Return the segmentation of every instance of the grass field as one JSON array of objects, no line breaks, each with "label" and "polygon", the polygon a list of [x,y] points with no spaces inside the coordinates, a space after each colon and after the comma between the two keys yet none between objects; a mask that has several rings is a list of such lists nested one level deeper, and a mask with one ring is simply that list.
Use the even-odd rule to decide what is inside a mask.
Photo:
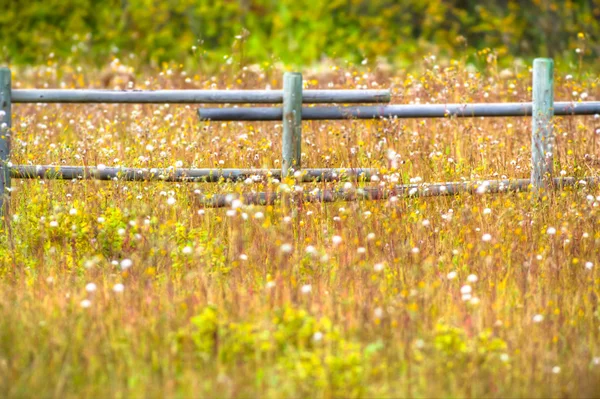
[{"label": "grass field", "polygon": [[[529,193],[373,201],[247,206],[203,210],[199,197],[216,193],[274,190],[296,185],[293,178],[280,183],[270,180],[243,183],[195,184],[122,182],[13,180],[11,215],[0,229],[0,392],[6,397],[592,397],[600,393],[600,227],[600,189],[583,186],[534,199]],[[280,168],[282,127],[275,123],[199,123],[193,106],[79,105],[14,105],[12,163],[154,167]],[[448,119],[303,123],[303,167],[379,167],[379,178],[369,182],[305,183],[303,189],[370,186],[499,178],[530,178],[531,118]],[[418,75],[336,67],[304,76],[309,88],[393,88],[393,103],[425,103],[530,101],[530,73],[525,66],[511,71],[474,71],[459,63],[439,66],[429,57]],[[600,119],[591,117],[556,118],[555,174],[581,177],[598,176]],[[280,74],[252,69],[214,77],[173,70],[137,73],[135,89],[281,87]],[[66,67],[44,66],[15,73],[13,87],[98,87],[101,75]],[[576,72],[556,77],[556,101],[600,98],[597,77]]]}]

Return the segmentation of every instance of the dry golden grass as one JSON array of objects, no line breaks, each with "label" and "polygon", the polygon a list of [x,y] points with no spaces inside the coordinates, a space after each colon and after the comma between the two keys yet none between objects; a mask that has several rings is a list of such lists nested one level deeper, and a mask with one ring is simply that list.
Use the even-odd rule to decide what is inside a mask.
[{"label": "dry golden grass", "polygon": [[[600,391],[600,275],[600,230],[598,226],[600,190],[586,186],[547,195],[538,203],[528,193],[368,201],[203,209],[198,194],[276,190],[277,182],[203,184],[14,180],[10,216],[0,232],[0,391],[9,397],[316,397],[592,397]],[[13,163],[155,167],[280,167],[281,125],[272,123],[199,123],[193,106],[84,105],[14,105]],[[530,177],[530,118],[318,122],[303,123],[304,167],[379,167],[380,181],[350,183],[354,186],[430,181],[451,181]],[[427,58],[419,75],[339,68],[305,78],[310,88],[393,87],[395,103],[529,101],[530,73],[524,67],[510,75],[493,69],[475,73],[459,63],[440,67]],[[556,118],[556,172],[578,177],[598,176],[596,135],[600,119],[593,117]],[[160,73],[137,73],[136,88],[280,87],[280,72],[255,70],[217,76],[185,76],[176,68]],[[101,76],[49,65],[17,73],[13,87],[91,87]],[[556,100],[598,99],[597,78],[560,76],[556,78]],[[344,183],[304,183],[304,190]]]}]

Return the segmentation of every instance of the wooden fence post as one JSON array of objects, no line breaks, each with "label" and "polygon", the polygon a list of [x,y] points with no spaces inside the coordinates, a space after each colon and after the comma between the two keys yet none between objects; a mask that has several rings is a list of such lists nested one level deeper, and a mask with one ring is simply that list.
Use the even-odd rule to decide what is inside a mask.
[{"label": "wooden fence post", "polygon": [[285,73],[283,85],[283,132],[282,155],[282,178],[287,177],[290,169],[298,170],[301,166],[301,137],[302,115],[302,75],[299,73]]},{"label": "wooden fence post", "polygon": [[554,141],[552,119],[554,111],[553,106],[553,72],[554,64],[552,59],[544,58],[534,59],[533,70],[532,103],[532,167],[531,180],[534,191],[547,190],[553,185],[553,151]]},{"label": "wooden fence post", "polygon": [[0,215],[8,215],[9,211],[9,192],[11,186],[9,161],[10,161],[11,110],[11,71],[7,68],[0,68]]}]

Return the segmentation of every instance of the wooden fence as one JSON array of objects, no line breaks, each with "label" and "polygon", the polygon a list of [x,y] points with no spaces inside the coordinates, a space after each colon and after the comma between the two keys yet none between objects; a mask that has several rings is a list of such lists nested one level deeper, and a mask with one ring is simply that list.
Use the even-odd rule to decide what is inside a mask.
[{"label": "wooden fence", "polygon": [[[8,198],[10,194],[11,178],[85,179],[145,181],[156,180],[186,182],[217,182],[223,179],[242,180],[256,176],[284,178],[293,173],[298,183],[317,180],[332,181],[345,176],[369,179],[379,172],[375,169],[303,169],[301,163],[302,120],[477,117],[532,116],[532,164],[531,179],[493,180],[470,182],[426,183],[411,185],[398,185],[391,189],[373,188],[360,188],[352,190],[318,190],[291,193],[294,200],[327,202],[336,200],[381,199],[397,196],[421,196],[454,195],[467,192],[488,193],[531,190],[540,191],[580,184],[598,184],[598,179],[594,177],[578,180],[570,177],[554,178],[552,169],[554,141],[552,115],[587,115],[600,114],[600,102],[554,102],[553,87],[553,61],[549,59],[535,59],[533,66],[532,103],[500,103],[409,105],[343,106],[337,104],[390,102],[390,90],[302,90],[302,75],[297,73],[285,73],[283,90],[172,90],[150,91],[56,90],[11,90],[11,73],[9,69],[0,69],[0,212],[8,213]],[[201,108],[198,112],[201,120],[226,121],[283,121],[282,170],[265,169],[195,169],[173,168],[164,169],[30,165],[11,165],[10,150],[12,103],[134,103],[237,104],[282,104],[282,107],[249,107]],[[242,199],[246,204],[273,204],[281,197],[278,192],[246,193]],[[230,193],[204,198],[204,205],[214,207],[228,206],[235,196]],[[302,107],[306,104],[330,104],[326,106]]]}]

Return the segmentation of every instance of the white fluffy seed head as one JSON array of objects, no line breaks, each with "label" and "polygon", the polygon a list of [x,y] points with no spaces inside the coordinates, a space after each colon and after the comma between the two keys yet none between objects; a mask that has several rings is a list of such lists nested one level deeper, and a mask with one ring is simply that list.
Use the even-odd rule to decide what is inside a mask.
[{"label": "white fluffy seed head", "polygon": [[133,263],[131,259],[124,259],[120,262],[120,266],[122,270],[125,270],[131,267]]},{"label": "white fluffy seed head", "polygon": [[116,293],[122,293],[124,290],[124,285],[122,283],[118,283],[113,286],[113,291]]},{"label": "white fluffy seed head", "polygon": [[87,283],[85,287],[86,291],[92,293],[90,292],[95,292],[97,289],[97,287],[95,283]]}]

